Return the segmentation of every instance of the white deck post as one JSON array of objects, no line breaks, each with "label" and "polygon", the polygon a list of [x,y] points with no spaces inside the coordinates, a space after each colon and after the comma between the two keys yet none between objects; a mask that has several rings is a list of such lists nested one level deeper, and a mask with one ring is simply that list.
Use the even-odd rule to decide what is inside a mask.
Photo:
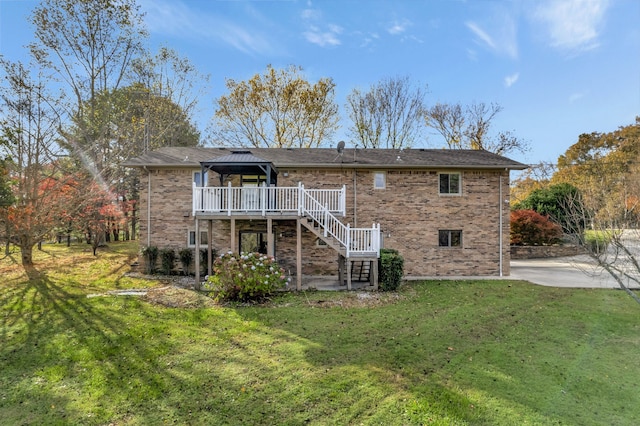
[{"label": "white deck post", "polygon": [[300,181],[298,184],[298,216],[302,216],[303,215],[304,207],[304,200],[303,196],[304,192],[304,186]]},{"label": "white deck post", "polygon": [[233,195],[231,184],[231,182],[228,182],[228,191],[226,199],[227,199],[227,204],[228,216],[231,216],[231,213],[233,201]]},{"label": "white deck post", "polygon": [[296,222],[297,222],[296,231],[297,244],[296,255],[296,287],[298,291],[302,290],[302,231],[301,218],[298,218]]},{"label": "white deck post", "polygon": [[198,197],[196,196],[197,192],[197,187],[195,182],[193,182],[192,185],[192,216],[195,216],[196,209],[197,203],[197,199],[202,197]]},{"label": "white deck post", "polygon": [[[346,252],[346,257],[349,258],[350,254],[351,235],[350,228],[350,224],[347,224],[346,227],[346,240],[345,244]],[[347,272],[350,276],[350,271],[348,271]]]},{"label": "white deck post", "polygon": [[325,208],[324,227],[323,225],[324,231],[324,237],[326,238],[328,234],[327,230],[328,228],[328,221],[329,215],[328,204],[325,204]]},{"label": "white deck post", "polygon": [[343,185],[340,197],[340,208],[342,212],[342,216],[345,217],[346,217],[346,185]]}]

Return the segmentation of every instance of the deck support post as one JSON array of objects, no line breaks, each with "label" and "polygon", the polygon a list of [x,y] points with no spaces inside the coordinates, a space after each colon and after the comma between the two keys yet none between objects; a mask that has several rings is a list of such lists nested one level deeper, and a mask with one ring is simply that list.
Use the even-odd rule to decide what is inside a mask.
[{"label": "deck support post", "polygon": [[212,276],[212,266],[213,262],[212,249],[212,239],[213,225],[213,221],[214,220],[210,219],[208,220],[208,224],[207,231],[208,229],[207,240],[207,272],[208,276]]},{"label": "deck support post", "polygon": [[197,217],[195,219],[195,278],[195,286],[194,286],[196,290],[200,290],[200,249],[199,226],[199,221]]},{"label": "deck support post", "polygon": [[346,258],[346,265],[347,285],[347,289],[349,292],[352,288],[352,276],[351,271],[352,261],[350,258]]},{"label": "deck support post", "polygon": [[376,259],[372,260],[371,269],[370,283],[373,287],[373,288],[376,292],[378,289],[378,261],[379,260]]},{"label": "deck support post", "polygon": [[270,257],[275,257],[274,248],[274,244],[273,223],[273,219],[271,218],[267,218],[267,255]]},{"label": "deck support post", "polygon": [[297,223],[296,228],[297,247],[296,250],[296,287],[299,292],[302,288],[302,231],[301,218],[298,218],[296,222]]},{"label": "deck support post", "polygon": [[345,261],[344,257],[340,254],[338,254],[338,278],[339,284],[340,286],[344,285],[344,281],[345,277],[344,273],[345,265]]},{"label": "deck support post", "polygon": [[236,252],[236,239],[235,237],[236,233],[236,229],[235,231],[236,225],[235,218],[232,217],[230,220],[230,251],[232,252]]}]

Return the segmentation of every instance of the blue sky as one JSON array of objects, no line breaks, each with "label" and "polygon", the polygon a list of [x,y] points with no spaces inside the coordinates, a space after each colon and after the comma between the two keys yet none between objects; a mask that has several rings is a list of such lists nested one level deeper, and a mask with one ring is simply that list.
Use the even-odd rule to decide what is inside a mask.
[{"label": "blue sky", "polygon": [[[512,158],[528,163],[555,161],[581,134],[595,131],[606,132],[631,123],[640,112],[640,0],[524,0],[520,1],[462,0],[314,0],[209,0],[138,0],[146,14],[152,50],[161,45],[173,48],[196,64],[200,72],[210,75],[209,89],[200,101],[200,110],[195,119],[203,130],[214,112],[213,100],[225,92],[224,78],[242,80],[263,72],[268,64],[281,68],[291,64],[301,66],[310,81],[330,76],[337,85],[336,99],[345,118],[345,96],[355,87],[365,89],[385,77],[408,76],[415,85],[428,85],[427,103],[431,105],[440,102],[497,102],[504,108],[494,123],[494,130],[509,130],[531,143],[532,149],[527,155],[513,154]],[[24,58],[22,46],[30,41],[32,32],[25,19],[37,2],[30,0],[0,0],[0,53],[13,60]],[[436,135],[431,134],[422,146],[439,148],[444,145]],[[344,138],[348,122],[343,120],[343,128],[332,143]]]}]

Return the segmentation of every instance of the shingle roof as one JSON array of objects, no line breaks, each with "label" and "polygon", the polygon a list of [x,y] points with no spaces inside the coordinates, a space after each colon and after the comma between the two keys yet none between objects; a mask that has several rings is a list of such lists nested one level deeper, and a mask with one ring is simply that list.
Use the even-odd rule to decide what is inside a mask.
[{"label": "shingle roof", "polygon": [[[487,151],[475,150],[441,149],[407,149],[403,150],[381,149],[345,149],[342,154],[331,148],[247,148],[249,152],[260,160],[271,162],[275,167],[282,168],[383,168],[387,169],[400,168],[441,168],[460,169],[471,168],[484,169],[488,168],[521,170],[527,168],[527,165]],[[165,147],[128,160],[122,164],[129,167],[165,167],[169,168],[180,167],[194,168],[200,166],[200,162],[218,161],[226,157],[233,159],[240,155],[232,153],[239,148],[169,147]],[[246,158],[246,154],[241,154]]]}]

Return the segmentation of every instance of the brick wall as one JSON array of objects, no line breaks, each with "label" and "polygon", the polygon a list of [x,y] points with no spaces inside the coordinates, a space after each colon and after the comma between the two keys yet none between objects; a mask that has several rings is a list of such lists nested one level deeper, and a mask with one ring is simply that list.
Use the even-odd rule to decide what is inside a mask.
[{"label": "brick wall", "polygon": [[[331,170],[279,169],[278,186],[296,186],[300,181],[308,188],[338,189],[345,185],[347,189],[347,216],[341,219],[353,227],[371,227],[373,223],[381,223],[384,247],[397,249],[405,259],[405,274],[412,277],[429,276],[445,276],[500,275],[499,239],[499,210],[503,211],[503,247],[502,270],[504,275],[509,275],[509,176],[507,171],[466,171],[462,173],[462,196],[442,196],[438,194],[438,170],[397,171],[380,169],[386,173],[386,189],[373,189],[374,171],[345,169]],[[147,230],[150,226],[150,245],[180,249],[186,247],[188,231],[194,229],[194,221],[191,215],[191,186],[193,170],[177,170],[162,169],[151,171],[150,175],[141,174],[140,241],[143,246],[147,245]],[[317,245],[315,236],[303,228],[303,275],[337,274],[337,253],[329,247]],[[296,269],[296,220],[274,221],[274,233],[277,259],[293,275]],[[238,248],[231,248],[230,223],[228,219],[213,220],[213,246],[221,252]],[[462,230],[462,247],[443,248],[438,246],[438,233],[439,229]],[[266,232],[266,220],[241,221],[236,220],[236,230]],[[147,219],[147,193],[148,175],[151,179],[151,223]],[[213,186],[219,183],[217,176],[209,176]],[[200,230],[207,230],[206,221],[201,221]],[[502,181],[502,199],[497,190]],[[240,183],[235,177],[232,181],[234,187]]]}]

